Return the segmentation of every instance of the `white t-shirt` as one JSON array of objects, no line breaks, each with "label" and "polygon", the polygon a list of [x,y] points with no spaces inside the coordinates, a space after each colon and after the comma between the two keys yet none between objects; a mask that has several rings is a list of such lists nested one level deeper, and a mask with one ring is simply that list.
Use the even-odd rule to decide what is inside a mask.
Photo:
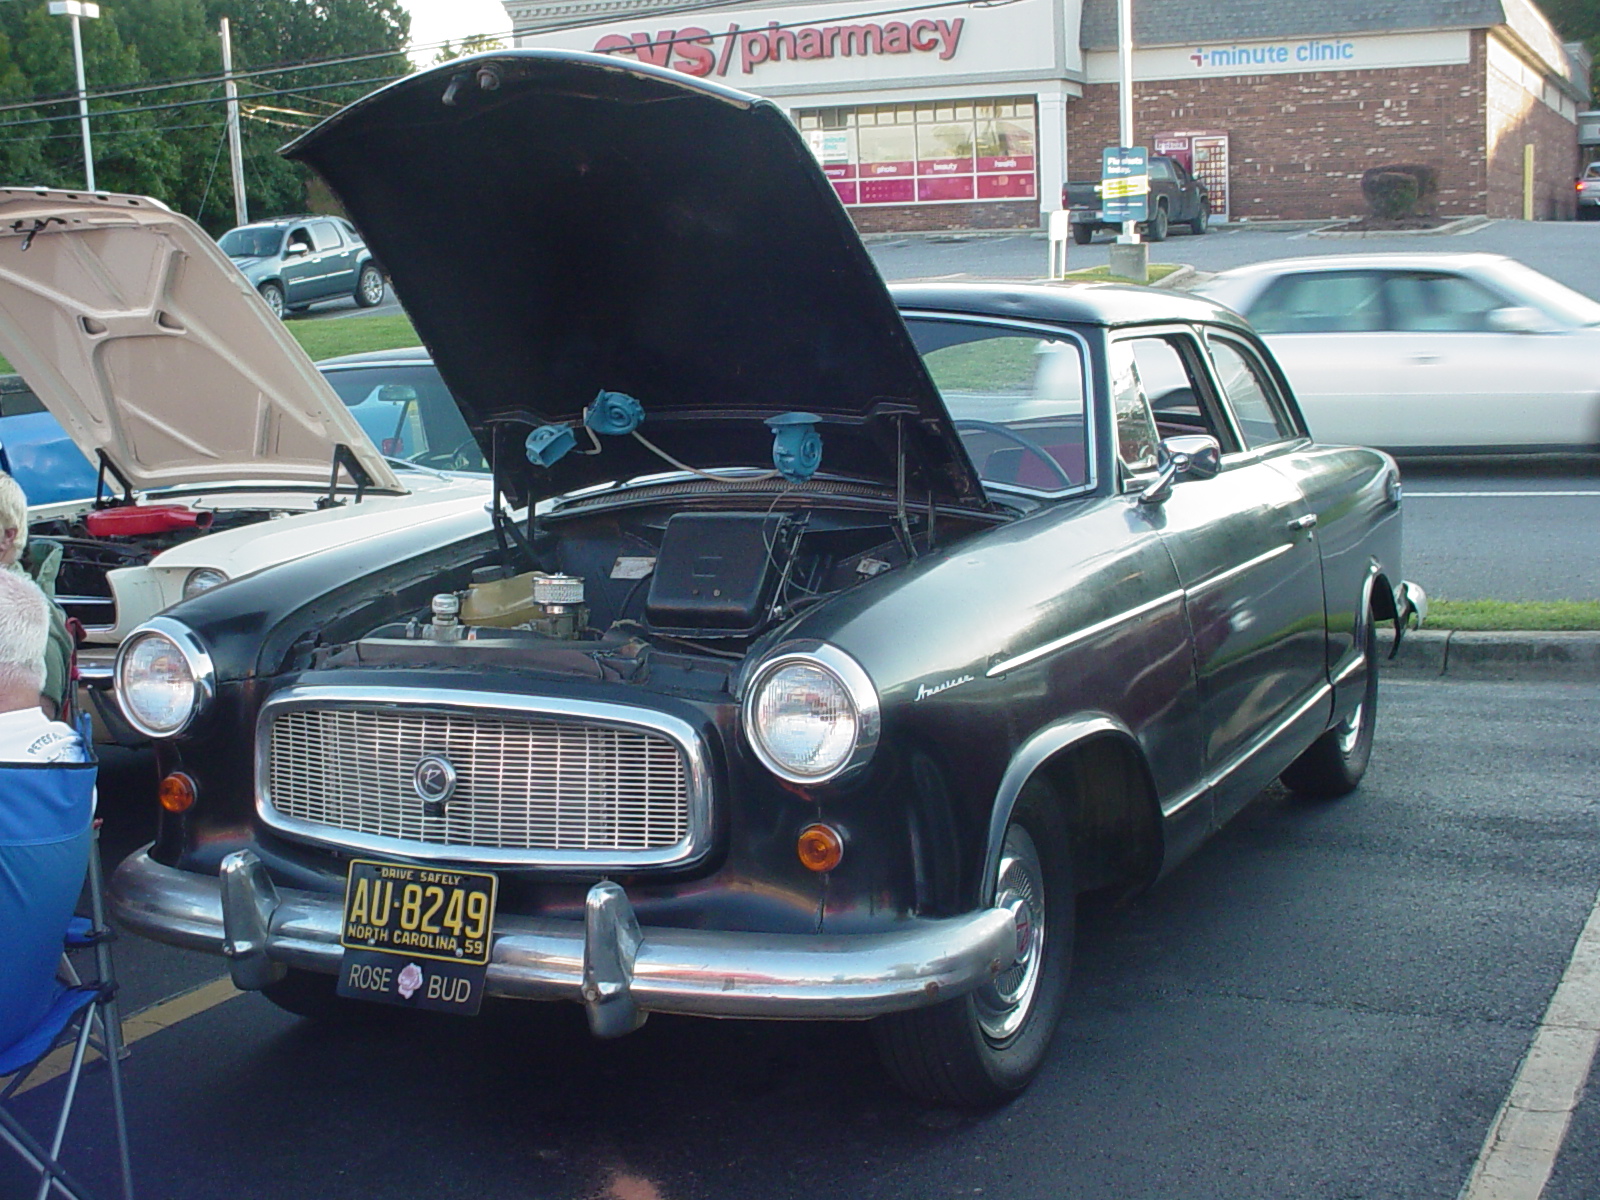
[{"label": "white t-shirt", "polygon": [[0,713],[0,762],[25,763],[71,763],[88,761],[78,734],[64,723],[50,720],[39,707]]}]

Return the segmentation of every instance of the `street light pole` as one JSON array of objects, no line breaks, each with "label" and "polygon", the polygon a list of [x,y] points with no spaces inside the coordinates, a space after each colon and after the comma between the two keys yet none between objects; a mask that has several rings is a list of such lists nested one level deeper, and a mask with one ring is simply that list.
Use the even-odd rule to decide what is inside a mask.
[{"label": "street light pole", "polygon": [[[1132,59],[1133,37],[1131,0],[1118,0],[1119,86],[1119,141],[1122,148],[1133,146],[1133,127],[1134,105]],[[1137,221],[1124,220],[1118,241],[1124,243],[1139,243]]]},{"label": "street light pole", "polygon": [[48,11],[53,15],[65,15],[70,18],[73,42],[79,112],[84,154],[87,191],[94,192],[96,187],[90,128],[80,24],[80,19],[97,19],[100,14],[99,5],[88,0],[49,0]]}]

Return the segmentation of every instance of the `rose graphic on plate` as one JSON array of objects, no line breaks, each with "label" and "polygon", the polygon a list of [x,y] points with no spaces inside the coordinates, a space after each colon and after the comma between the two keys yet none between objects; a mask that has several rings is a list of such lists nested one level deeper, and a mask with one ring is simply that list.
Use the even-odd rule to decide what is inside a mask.
[{"label": "rose graphic on plate", "polygon": [[409,1000],[412,996],[423,983],[423,975],[419,966],[414,963],[410,963],[402,969],[397,978],[397,987],[400,994],[403,999]]}]

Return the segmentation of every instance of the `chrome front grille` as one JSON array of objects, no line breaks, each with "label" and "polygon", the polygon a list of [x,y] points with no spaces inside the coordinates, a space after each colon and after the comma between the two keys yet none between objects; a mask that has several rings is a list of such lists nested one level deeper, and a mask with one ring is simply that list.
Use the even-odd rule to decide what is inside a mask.
[{"label": "chrome front grille", "polygon": [[[506,712],[517,698],[493,697],[499,712],[480,704],[446,705],[330,703],[308,688],[264,708],[259,731],[259,781],[264,819],[285,831],[344,846],[423,857],[505,862],[647,865],[681,861],[695,853],[704,831],[706,805],[697,744],[671,721],[635,724],[597,717],[593,710],[615,706],[563,705],[562,711]],[[426,755],[445,758],[456,772],[456,787],[441,812],[425,803],[413,783],[417,765]],[[461,699],[490,699],[472,692]]]}]

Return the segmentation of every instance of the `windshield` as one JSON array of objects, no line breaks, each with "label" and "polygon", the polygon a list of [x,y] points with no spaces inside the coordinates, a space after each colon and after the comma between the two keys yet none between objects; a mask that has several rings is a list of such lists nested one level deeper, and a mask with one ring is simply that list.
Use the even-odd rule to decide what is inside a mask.
[{"label": "windshield", "polygon": [[1484,273],[1527,305],[1536,308],[1562,323],[1571,326],[1600,326],[1600,304],[1578,292],[1516,261],[1508,260],[1491,264]]},{"label": "windshield", "polygon": [[486,473],[489,469],[476,440],[436,368],[426,361],[324,368],[325,377],[378,450],[386,457],[430,468]]},{"label": "windshield", "polygon": [[218,243],[225,254],[235,258],[252,257],[268,257],[277,253],[283,237],[283,229],[274,227],[241,227],[230,231],[222,236]]}]

